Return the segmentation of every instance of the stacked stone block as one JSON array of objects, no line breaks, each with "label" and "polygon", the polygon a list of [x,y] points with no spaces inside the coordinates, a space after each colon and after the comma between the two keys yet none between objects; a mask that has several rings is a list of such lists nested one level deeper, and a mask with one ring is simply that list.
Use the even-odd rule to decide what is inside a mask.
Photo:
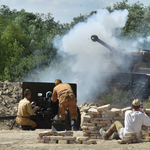
[{"label": "stacked stone block", "polygon": [[57,144],[96,144],[96,141],[92,140],[88,140],[90,139],[86,137],[74,137],[73,135],[73,131],[62,131],[58,132],[50,131],[45,131],[41,133],[39,133],[38,142],[38,143],[42,143]]},{"label": "stacked stone block", "polygon": [[[141,139],[150,141],[150,127],[146,126],[142,126],[141,135]],[[149,118],[150,116],[150,109],[145,109],[145,111],[148,116]]]},{"label": "stacked stone block", "polygon": [[136,136],[138,135],[134,132],[129,132],[131,133],[126,133],[124,137],[123,136],[123,140],[118,140],[119,145],[120,144],[124,144],[129,143],[127,144],[131,143],[135,143],[139,142],[139,137]]},{"label": "stacked stone block", "polygon": [[105,105],[100,107],[93,106],[87,110],[87,107],[85,111],[86,112],[85,116],[83,118],[83,124],[82,128],[83,132],[83,135],[89,138],[90,139],[97,139],[101,138],[101,136],[99,132],[99,131],[101,127],[108,128],[110,128],[107,126],[110,126],[112,122],[111,123],[111,118],[109,117],[104,116],[103,112],[109,109],[110,105],[109,103],[109,105]]},{"label": "stacked stone block", "polygon": [[108,130],[112,124],[116,121],[117,121],[121,122],[124,127],[124,115],[126,110],[130,110],[131,108],[132,107],[123,108],[125,109],[120,109],[114,108],[110,109],[110,104],[106,105],[105,105],[98,107],[91,105],[93,106],[86,106],[84,110],[83,108],[81,111],[82,115],[84,111],[84,115],[82,119],[83,119],[82,124],[83,135],[86,137],[88,137],[90,139],[98,139],[102,138],[99,132],[99,131],[102,127],[104,130]]}]

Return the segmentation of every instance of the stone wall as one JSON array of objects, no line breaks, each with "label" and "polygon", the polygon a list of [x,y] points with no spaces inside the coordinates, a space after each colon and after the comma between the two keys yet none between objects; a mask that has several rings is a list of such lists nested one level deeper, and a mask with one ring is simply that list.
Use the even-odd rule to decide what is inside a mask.
[{"label": "stone wall", "polygon": [[17,104],[22,98],[22,87],[21,89],[22,84],[18,82],[17,83],[13,82],[10,82],[6,81],[4,82],[0,82],[0,116],[12,115],[16,115],[17,111]]},{"label": "stone wall", "polygon": [[[84,103],[80,106],[79,106],[81,114],[81,127],[83,131],[83,134],[84,136],[89,138],[90,139],[100,139],[102,138],[99,132],[99,131],[102,127],[105,131],[106,130],[116,121],[120,121],[124,127],[124,119],[125,111],[127,110],[131,110],[131,107],[127,107],[123,109],[113,108],[112,109],[110,104],[106,105],[105,105],[98,107],[97,106],[93,104]],[[148,138],[150,137],[150,127],[142,126],[142,131],[141,131],[143,139]],[[146,112],[149,117],[150,117],[150,109],[146,109]]]},{"label": "stone wall", "polygon": [[[10,82],[6,81],[4,82],[0,82],[0,116],[16,115],[17,113],[18,106],[18,102],[22,99],[22,83],[18,82]],[[6,125],[10,126],[13,120],[7,120],[6,121],[2,121],[0,122],[4,125]]]}]

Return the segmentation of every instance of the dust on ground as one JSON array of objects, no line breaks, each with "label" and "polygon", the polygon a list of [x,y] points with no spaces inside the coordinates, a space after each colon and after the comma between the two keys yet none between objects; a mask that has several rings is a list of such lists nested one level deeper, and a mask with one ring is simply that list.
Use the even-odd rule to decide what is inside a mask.
[{"label": "dust on ground", "polygon": [[[118,144],[116,140],[109,140],[105,141],[101,139],[97,139],[97,144],[86,145],[84,144],[57,144],[39,143],[37,141],[38,133],[39,133],[46,130],[44,129],[38,129],[34,131],[24,131],[16,128],[12,130],[9,130],[9,128],[5,126],[5,129],[1,129],[0,132],[0,150],[10,150],[8,149],[15,150],[38,150],[80,150],[142,150],[140,149],[149,150],[150,148],[150,142],[146,141],[142,143],[128,144]],[[78,137],[81,136],[82,136],[83,132],[81,131],[76,131],[78,132],[74,132],[74,136]]]}]

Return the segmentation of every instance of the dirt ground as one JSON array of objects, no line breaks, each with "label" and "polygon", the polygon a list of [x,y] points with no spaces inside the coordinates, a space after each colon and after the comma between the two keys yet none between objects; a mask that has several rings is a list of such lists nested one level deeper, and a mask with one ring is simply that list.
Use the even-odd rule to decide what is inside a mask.
[{"label": "dirt ground", "polygon": [[[9,130],[8,126],[5,126],[5,127],[0,124],[0,150],[5,150],[9,149],[14,150],[72,150],[70,149],[75,150],[142,150],[140,149],[149,150],[150,148],[150,142],[146,141],[142,143],[132,144],[118,144],[116,140],[111,140],[105,141],[101,139],[97,140],[97,144],[92,145],[78,144],[56,144],[38,143],[37,141],[38,133],[39,133],[46,130],[42,129],[38,129],[34,131],[23,131],[19,129],[16,128],[12,130]],[[78,132],[74,132],[74,136],[82,136],[82,131],[76,131]]]}]

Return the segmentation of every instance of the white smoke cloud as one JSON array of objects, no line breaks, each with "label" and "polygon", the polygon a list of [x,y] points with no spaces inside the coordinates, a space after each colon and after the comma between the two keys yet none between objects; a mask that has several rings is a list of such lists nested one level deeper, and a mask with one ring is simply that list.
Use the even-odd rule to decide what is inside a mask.
[{"label": "white smoke cloud", "polygon": [[[70,30],[66,35],[62,36],[56,36],[54,40],[54,45],[58,50],[58,54],[62,59],[61,67],[55,66],[51,64],[49,68],[45,69],[47,70],[44,74],[40,74],[41,81],[52,82],[59,77],[63,82],[72,83],[77,83],[78,94],[77,94],[78,104],[88,101],[97,97],[98,95],[106,90],[106,82],[114,73],[110,73],[113,66],[109,56],[110,52],[105,47],[96,42],[96,43],[91,40],[91,35],[98,35],[98,37],[110,45],[114,47],[118,47],[118,42],[114,35],[115,29],[124,27],[127,20],[128,12],[127,10],[120,11],[116,11],[110,14],[107,10],[103,9],[98,11],[85,22],[79,23]],[[116,64],[122,63],[119,59],[115,61]],[[109,72],[105,74],[103,72]]]},{"label": "white smoke cloud", "polygon": [[150,36],[146,36],[148,37],[143,37],[145,38],[141,37],[133,41],[132,46],[133,47],[138,47],[142,49],[150,49],[149,43],[150,41]]},{"label": "white smoke cloud", "polygon": [[141,43],[147,42],[150,42],[150,36],[149,36],[145,38],[142,38],[142,37],[137,40]]}]

